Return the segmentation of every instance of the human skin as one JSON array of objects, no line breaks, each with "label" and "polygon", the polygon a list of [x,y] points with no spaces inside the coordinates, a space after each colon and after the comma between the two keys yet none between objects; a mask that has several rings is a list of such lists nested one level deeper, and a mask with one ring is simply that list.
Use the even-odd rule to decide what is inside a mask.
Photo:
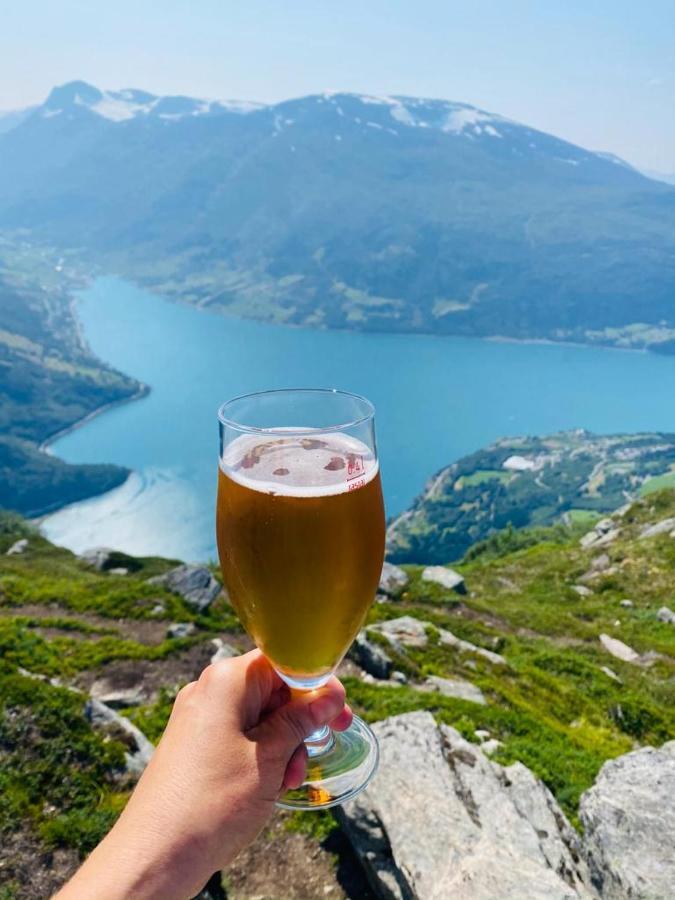
[{"label": "human skin", "polygon": [[342,685],[333,677],[324,688],[292,699],[287,688],[259,650],[226,660],[206,668],[198,680],[185,686],[177,696],[167,727],[151,760],[117,823],[54,900],[185,900],[197,894],[212,874],[226,866],[258,833],[275,810],[275,802],[283,790],[300,786],[306,774],[306,755],[302,740],[318,727],[328,723],[336,730],[345,730],[353,720]]}]

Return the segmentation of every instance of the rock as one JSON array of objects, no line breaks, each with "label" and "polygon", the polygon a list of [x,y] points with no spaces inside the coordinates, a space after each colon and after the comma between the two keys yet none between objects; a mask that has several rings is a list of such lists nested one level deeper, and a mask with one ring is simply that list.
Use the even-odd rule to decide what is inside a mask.
[{"label": "rock", "polygon": [[481,748],[482,752],[489,756],[496,752],[499,748],[503,746],[503,742],[502,742],[494,738],[493,738],[481,743]]},{"label": "rock", "polygon": [[119,567],[114,567],[116,568],[111,568],[107,570],[109,575],[125,576],[129,574],[129,570],[127,568]]},{"label": "rock", "polygon": [[357,635],[349,650],[347,655],[371,676],[381,679],[388,679],[393,665],[392,661],[382,646],[368,639],[366,632],[362,630]]},{"label": "rock", "polygon": [[576,592],[579,596],[584,597],[591,596],[593,593],[593,591],[584,585],[574,584],[571,589]]},{"label": "rock", "polygon": [[601,769],[593,786],[581,796],[580,818],[585,830],[584,840],[593,879],[603,898],[618,900],[626,898],[672,898],[675,894],[675,854],[673,850],[673,836],[675,832],[675,742],[670,742],[659,749],[646,747],[606,762]]},{"label": "rock", "polygon": [[498,653],[479,647],[470,642],[458,638],[451,632],[445,629],[439,629],[439,643],[447,646],[451,646],[461,652],[468,652],[480,656],[493,664],[500,665],[507,665],[506,659]]},{"label": "rock", "polygon": [[671,624],[675,624],[675,613],[668,608],[664,606],[659,609],[656,615],[657,619],[661,622]]},{"label": "rock", "polygon": [[384,562],[379,584],[379,591],[392,597],[397,597],[405,589],[410,579],[404,570],[397,566],[386,561]]},{"label": "rock", "polygon": [[126,707],[142,705],[147,700],[142,685],[138,685],[128,688],[116,688],[112,685],[105,678],[96,680],[91,686],[90,691],[90,695],[95,699],[100,701],[110,708],[117,709]]},{"label": "rock", "polygon": [[137,776],[141,774],[150,760],[154,751],[154,746],[138,728],[126,718],[117,713],[103,702],[92,697],[87,702],[84,713],[94,726],[105,730],[128,747],[125,756],[127,771]]},{"label": "rock", "polygon": [[490,732],[485,729],[475,729],[474,734],[481,742],[481,743],[490,738]]},{"label": "rock", "polygon": [[13,543],[6,552],[6,556],[18,555],[23,554],[28,547],[28,539],[22,538]]},{"label": "rock", "polygon": [[81,554],[79,558],[88,565],[100,571],[104,570],[109,561],[111,556],[115,551],[110,548],[104,547],[97,547],[88,550]]},{"label": "rock", "polygon": [[419,688],[437,692],[444,696],[450,697],[484,705],[486,705],[487,702],[481,690],[470,682],[461,680],[443,678],[438,676],[429,676]]},{"label": "rock", "polygon": [[407,684],[409,680],[407,676],[401,671],[396,670],[391,673],[391,680],[400,684]]},{"label": "rock", "polygon": [[601,671],[613,680],[621,684],[621,679],[617,675],[611,668],[605,666],[601,666]]},{"label": "rock", "polygon": [[429,624],[410,616],[404,616],[390,620],[379,622],[370,626],[370,630],[375,631],[387,637],[394,646],[399,645],[405,647],[425,647],[428,642],[427,628]]},{"label": "rock", "polygon": [[601,572],[609,568],[612,563],[608,554],[604,553],[594,558],[591,562],[590,569],[593,572]]},{"label": "rock", "polygon": [[222,660],[232,658],[240,655],[240,652],[229,644],[218,638],[214,638],[211,642],[215,649],[215,651],[210,660],[210,664],[216,664]]},{"label": "rock", "polygon": [[594,897],[586,868],[580,856],[579,839],[547,788],[520,762],[506,768],[490,762],[477,745],[467,742],[451,726],[437,725],[429,712],[413,712],[378,722],[373,726],[380,743],[381,763],[377,776],[363,793],[337,810],[339,817],[379,896],[388,900],[525,900],[565,900]]},{"label": "rock", "polygon": [[188,605],[200,612],[206,611],[219,594],[222,588],[206,566],[181,565],[160,576],[149,579],[149,583],[164,587],[168,590],[181,596]]},{"label": "rock", "polygon": [[197,630],[196,625],[192,622],[187,622],[185,623],[174,623],[170,624],[167,630],[167,636],[170,638],[186,638],[196,633]]},{"label": "rock", "polygon": [[452,569],[441,566],[427,566],[422,573],[422,580],[428,582],[437,584],[447,590],[452,590],[460,594],[466,594],[467,592],[464,577]]},{"label": "rock", "polygon": [[634,604],[632,600],[628,599],[624,599],[620,601],[620,607],[629,609],[634,607]]},{"label": "rock", "polygon": [[162,615],[166,613],[166,609],[165,605],[161,603],[158,603],[152,608],[151,613],[153,615],[158,616]]},{"label": "rock", "polygon": [[611,543],[618,537],[620,530],[611,518],[605,518],[597,522],[593,529],[580,539],[580,545],[584,548],[605,546]]},{"label": "rock", "polygon": [[638,536],[640,540],[649,538],[670,532],[675,528],[675,517],[670,517],[655,523],[644,525]]},{"label": "rock", "polygon": [[621,641],[605,634],[601,634],[599,639],[605,650],[613,656],[623,661],[630,663],[640,663],[640,655],[630,647]]}]

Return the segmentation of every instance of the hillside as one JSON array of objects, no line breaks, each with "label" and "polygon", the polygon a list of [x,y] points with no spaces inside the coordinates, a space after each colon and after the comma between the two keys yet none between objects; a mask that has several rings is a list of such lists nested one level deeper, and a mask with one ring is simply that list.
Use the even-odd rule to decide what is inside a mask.
[{"label": "hillside", "polygon": [[495,114],[452,101],[333,93],[309,96],[269,106],[156,96],[140,90],[102,91],[81,81],[55,88],[43,105],[7,121],[0,137],[0,226],[78,251],[82,259],[174,297],[227,313],[314,326],[570,340],[671,351],[675,345],[674,286],[675,188],[642,175],[611,155],[594,153]]},{"label": "hillside", "polygon": [[[467,587],[462,596],[427,579],[422,567],[405,567],[404,584],[372,606],[364,639],[388,657],[396,678],[373,677],[350,659],[340,669],[352,705],[370,721],[414,710],[427,710],[486,752],[503,765],[519,759],[544,781],[574,823],[580,794],[590,786],[604,761],[645,744],[659,745],[675,736],[675,629],[658,610],[673,606],[675,491],[664,491],[644,497],[612,520],[613,539],[598,549],[550,531],[522,550],[512,534],[475,551],[458,569]],[[125,731],[101,732],[84,713],[89,692],[132,719],[151,740],[158,739],[178,686],[196,677],[215,652],[236,652],[249,646],[222,594],[203,612],[148,578],[170,571],[176,562],[115,555],[80,559],[44,540],[14,518],[2,516],[0,522],[0,858],[4,883],[2,897],[47,896],[108,828],[123,806],[134,777],[124,759],[136,745]],[[282,815],[222,878],[230,896],[274,896],[280,882],[288,886],[287,898],[371,896],[342,831],[329,814]],[[611,654],[607,638],[623,641],[627,662]],[[167,636],[170,623],[188,623],[184,637]],[[431,688],[459,684],[464,700]],[[5,555],[18,539],[26,539],[21,552]]]},{"label": "hillside", "polygon": [[560,523],[569,526],[583,526],[639,496],[664,487],[675,486],[675,434],[642,434],[599,436],[580,430],[541,437],[503,438],[443,469],[430,480],[411,508],[389,524],[387,536],[388,558],[395,562],[447,562],[461,558],[471,545],[502,529],[544,526]]},{"label": "hillside", "polygon": [[0,412],[0,505],[30,515],[39,515],[55,507],[106,491],[124,481],[128,472],[121,467],[109,465],[70,465],[40,450],[44,441],[105,405],[127,399],[142,390],[138,383],[107,367],[94,357],[82,343],[66,289],[75,285],[74,275],[57,255],[39,254],[30,246],[0,239]]}]

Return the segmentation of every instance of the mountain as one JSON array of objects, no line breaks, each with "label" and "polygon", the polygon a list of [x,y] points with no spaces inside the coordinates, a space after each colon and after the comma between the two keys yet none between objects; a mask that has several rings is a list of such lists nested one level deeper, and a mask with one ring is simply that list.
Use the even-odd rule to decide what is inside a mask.
[{"label": "mountain", "polygon": [[138,90],[104,91],[80,81],[54,89],[46,101],[0,137],[0,226],[77,251],[85,259],[176,298],[223,312],[304,325],[586,341],[622,346],[659,346],[675,350],[675,256],[675,189],[647,178],[616,158],[590,151],[474,106],[442,100],[335,93],[309,96],[272,105],[160,97]]},{"label": "mountain", "polygon": [[[382,791],[416,778],[400,766],[424,759],[421,775],[428,803],[414,812],[437,824],[440,851],[432,858],[447,874],[469,864],[477,847],[487,858],[498,833],[524,843],[521,869],[508,856],[493,854],[489,864],[501,870],[510,884],[531,874],[544,846],[543,878],[570,877],[569,870],[552,862],[550,851],[565,814],[578,825],[579,796],[590,788],[604,762],[645,745],[659,746],[675,736],[675,628],[664,616],[672,606],[673,540],[664,529],[648,538],[648,531],[675,517],[675,491],[666,491],[641,499],[612,523],[616,541],[598,550],[548,532],[524,549],[507,535],[497,552],[478,552],[459,568],[467,589],[461,596],[437,583],[439,572],[412,565],[397,575],[403,582],[395,597],[381,595],[371,608],[361,641],[389,667],[390,676],[348,659],[339,671],[352,707],[369,722],[384,720]],[[150,752],[147,739],[158,741],[179,687],[197,677],[218,650],[222,659],[251,646],[222,594],[198,611],[184,594],[171,593],[163,577],[177,562],[100,551],[82,559],[52,545],[18,518],[0,513],[0,848],[3,898],[51,897],[114,822]],[[348,852],[343,832],[328,811],[280,815],[224,874],[228,897],[278,897],[281,882],[287,899],[372,897],[361,871],[360,857]],[[404,804],[389,801],[359,829],[377,853],[362,853],[362,863],[382,875],[396,869],[377,865],[390,851],[388,831],[399,867],[401,842],[425,850],[404,818],[412,792]],[[388,718],[416,711],[454,728],[469,742],[450,755],[447,741],[406,747],[406,735]],[[623,825],[648,803],[649,835],[668,835],[674,797],[665,778],[654,795],[634,784],[634,800],[620,817]],[[642,864],[664,880],[673,863],[669,841],[654,838]],[[463,881],[462,897],[532,897],[532,891],[484,892],[472,876]],[[510,785],[522,817],[533,816],[536,833],[515,818],[503,794]],[[467,805],[457,816],[429,816],[429,809],[450,801]],[[600,896],[665,896],[661,890],[623,893],[608,891]],[[626,798],[614,796],[608,816],[615,824]],[[635,869],[623,853],[613,853],[615,868]],[[398,760],[388,755],[393,734],[401,738]],[[577,893],[545,890],[538,897],[573,897]],[[172,623],[183,623],[187,637],[177,637]],[[404,896],[386,887],[377,896]],[[536,816],[544,797],[548,816]],[[429,871],[426,862],[406,871]],[[483,755],[510,769],[494,768]],[[356,816],[364,798],[350,806]]]},{"label": "mountain", "polygon": [[547,526],[557,523],[589,526],[595,519],[635,498],[665,487],[675,487],[675,434],[644,434],[599,436],[579,430],[542,437],[503,438],[443,469],[432,478],[413,506],[390,524],[387,535],[388,558],[396,562],[446,562],[461,558],[473,543],[487,539],[500,529]]},{"label": "mountain", "polygon": [[31,515],[40,515],[56,507],[107,491],[123,482],[129,473],[125,468],[112,465],[70,465],[44,451],[41,446],[46,440],[102,407],[136,396],[144,389],[137,382],[111,369],[96,359],[82,343],[72,311],[70,298],[61,283],[69,277],[67,263],[57,257],[51,262],[28,247],[0,240],[0,506]]}]

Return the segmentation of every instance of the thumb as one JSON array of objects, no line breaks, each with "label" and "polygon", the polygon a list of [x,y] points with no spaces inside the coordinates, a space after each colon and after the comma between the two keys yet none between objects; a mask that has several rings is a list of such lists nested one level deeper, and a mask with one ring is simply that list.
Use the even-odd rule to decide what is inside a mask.
[{"label": "thumb", "polygon": [[307,736],[317,729],[326,725],[338,716],[344,707],[345,694],[341,684],[334,679],[321,692],[313,691],[303,695],[297,696],[274,711],[257,726],[249,732],[249,737],[256,741],[267,754],[285,768],[294,752]]}]

